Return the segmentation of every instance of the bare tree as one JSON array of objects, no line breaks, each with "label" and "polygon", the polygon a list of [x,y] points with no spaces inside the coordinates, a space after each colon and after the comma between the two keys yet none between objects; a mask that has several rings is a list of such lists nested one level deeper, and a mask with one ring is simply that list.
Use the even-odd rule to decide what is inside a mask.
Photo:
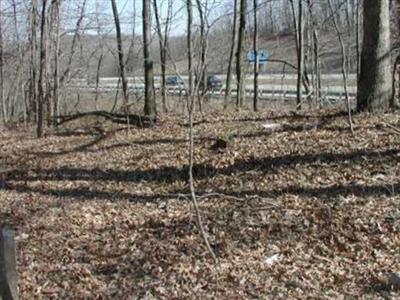
[{"label": "bare tree", "polygon": [[208,24],[206,15],[206,11],[207,7],[203,10],[203,5],[207,6],[207,2],[202,4],[200,0],[196,0],[196,4],[199,15],[200,23],[200,43],[201,47],[200,54],[200,60],[199,64],[200,66],[198,77],[200,81],[200,87],[198,93],[198,98],[199,108],[202,112],[202,101],[207,93],[207,62],[208,40]]},{"label": "bare tree", "polygon": [[[96,17],[95,17],[97,36],[98,40],[98,44],[97,48],[98,48],[100,52],[99,56],[97,60],[96,68],[95,83],[95,110],[99,109],[98,108],[97,105],[99,97],[100,76],[100,72],[102,67],[103,61],[105,55],[104,50],[104,42],[101,30],[101,25],[99,15],[100,14],[99,10],[99,3],[96,2]],[[119,85],[117,88],[117,92],[118,94]],[[129,59],[129,54],[128,57]]]},{"label": "bare tree", "polygon": [[193,51],[192,36],[193,14],[193,7],[192,0],[186,0],[187,18],[187,49],[188,71],[188,93],[187,93],[189,97],[188,105],[189,115],[189,119],[192,115],[194,102],[192,99],[194,96],[194,91],[193,58]]},{"label": "bare tree", "polygon": [[347,104],[348,120],[350,129],[353,134],[354,134],[352,118],[351,110],[351,106],[349,97],[347,80],[346,61],[346,57],[345,48],[342,36],[337,23],[335,13],[332,5],[331,0],[328,0],[328,4],[330,8],[332,16],[333,23],[335,28],[340,46],[341,52],[341,56],[342,64],[341,69],[343,80],[343,84],[345,95],[345,99]]},{"label": "bare tree", "polygon": [[253,12],[254,26],[253,31],[254,29],[253,44],[253,50],[255,55],[254,70],[254,86],[253,109],[254,111],[258,111],[258,83],[259,67],[259,63],[258,42],[258,20],[257,16],[258,10],[258,2],[257,0],[253,0]]},{"label": "bare tree", "polygon": [[[400,55],[397,55],[397,56],[394,63],[393,70],[392,81],[393,79],[392,86],[392,96],[390,104],[390,106],[393,110],[398,109],[400,108],[400,60]],[[397,85],[398,93],[396,96],[396,74],[397,76]]]},{"label": "bare tree", "polygon": [[62,86],[67,82],[68,82],[71,72],[72,65],[75,53],[76,53],[77,44],[81,33],[82,25],[84,19],[86,8],[87,0],[83,0],[75,27],[73,36],[70,48],[70,51],[69,56],[67,60],[66,65],[59,82],[61,87]]},{"label": "bare tree", "polygon": [[357,110],[360,111],[379,112],[387,109],[392,96],[391,56],[390,32],[389,11],[389,0],[364,0],[364,10],[363,41],[361,59],[361,66],[360,75],[358,83]]},{"label": "bare tree", "polygon": [[[390,104],[391,109],[399,109],[400,107],[400,50],[400,0],[397,0],[396,3],[392,2],[392,8],[394,8],[395,23],[395,27],[397,30],[397,50],[398,52],[396,58],[395,58],[392,72],[392,96]],[[397,95],[396,92],[396,83],[397,85]],[[396,79],[397,76],[397,81]]]},{"label": "bare tree", "polygon": [[312,31],[312,48],[313,70],[313,84],[314,100],[314,104],[317,108],[318,103],[320,103],[321,97],[321,91],[322,85],[321,81],[320,60],[320,50],[319,41],[318,24],[317,17],[314,11],[315,1],[311,0],[307,0],[308,11],[309,13],[311,25],[309,29]]},{"label": "bare tree", "polygon": [[168,0],[167,15],[164,24],[164,28],[162,28],[160,12],[159,13],[158,7],[157,0],[153,0],[153,6],[156,24],[156,29],[158,37],[159,43],[160,53],[161,75],[161,89],[163,110],[164,112],[168,111],[167,99],[166,78],[167,57],[168,51],[168,44],[170,27],[171,23],[172,13],[172,0]]},{"label": "bare tree", "polygon": [[204,228],[200,210],[197,201],[194,184],[193,170],[194,158],[194,147],[193,124],[194,98],[195,98],[196,88],[194,84],[193,55],[192,35],[193,15],[193,7],[192,0],[186,0],[187,18],[187,50],[188,66],[189,84],[187,94],[188,99],[187,100],[189,120],[189,182],[192,201],[195,209],[199,230],[206,246],[209,252],[215,261],[217,261],[216,256],[209,243],[206,232]]},{"label": "bare tree", "polygon": [[37,0],[32,0],[31,3],[30,23],[31,28],[30,35],[30,42],[29,40],[30,48],[30,88],[29,99],[28,120],[35,119],[33,120],[37,121],[37,72],[37,43],[36,39],[37,39],[36,35],[37,25]]},{"label": "bare tree", "polygon": [[[17,111],[21,104],[18,100],[18,97],[22,91],[21,86],[21,78],[24,73],[24,66],[25,68],[24,59],[25,53],[24,49],[25,47],[24,42],[20,40],[20,33],[19,35],[20,27],[18,24],[18,20],[17,5],[16,0],[12,0],[11,3],[13,27],[12,29],[8,29],[7,31],[13,30],[13,44],[16,47],[15,52],[15,57],[13,60],[14,65],[16,66],[14,72],[8,75],[8,91],[5,100],[6,109],[8,120],[15,119]],[[3,93],[5,92],[3,89]]]},{"label": "bare tree", "polygon": [[61,0],[53,0],[52,6],[54,6],[53,11],[53,15],[55,27],[54,34],[54,60],[53,83],[53,114],[54,126],[56,123],[56,119],[55,117],[59,115],[59,84],[60,79],[59,72],[60,50],[60,10]]},{"label": "bare tree", "polygon": [[[290,1],[293,17],[293,21],[295,29],[296,35],[296,39],[297,61],[297,83],[296,108],[301,110],[302,102],[302,88],[304,68],[304,18],[303,20],[304,14],[302,0],[298,0],[298,15],[296,19],[295,9],[293,0],[288,0]],[[297,23],[296,21],[297,18]]]},{"label": "bare tree", "polygon": [[48,41],[46,46],[47,46],[46,52],[48,53],[46,57],[46,71],[45,69],[46,74],[45,76],[46,80],[45,87],[46,85],[45,99],[45,103],[46,107],[45,111],[47,126],[49,127],[53,124],[52,119],[52,113],[53,113],[52,109],[53,95],[52,96],[53,88],[50,78],[52,78],[51,71],[51,56],[53,52],[54,40],[54,34],[56,27],[55,20],[54,16],[55,4],[53,0],[50,1],[48,16],[46,20],[46,26],[48,29],[46,33]]},{"label": "bare tree", "polygon": [[242,72],[242,57],[244,50],[244,42],[246,25],[247,9],[247,0],[240,0],[240,16],[238,32],[238,43],[236,55],[236,67],[237,89],[237,101],[236,106],[239,110],[243,105],[245,97],[245,79],[244,72]]},{"label": "bare tree", "polygon": [[227,72],[226,81],[225,93],[224,100],[224,108],[226,109],[228,105],[228,102],[231,98],[231,84],[232,74],[233,62],[237,45],[237,37],[238,33],[237,29],[238,17],[237,19],[238,11],[238,1],[240,0],[234,0],[233,17],[232,37],[230,49],[229,59]]},{"label": "bare tree", "polygon": [[156,116],[156,104],[154,88],[154,81],[153,62],[150,56],[151,30],[151,5],[150,0],[143,0],[143,11],[142,9],[143,17],[143,42],[144,64],[145,90],[145,99],[144,114],[150,116]]},{"label": "bare tree", "polygon": [[3,45],[3,29],[2,22],[3,24],[3,19],[2,17],[3,13],[1,9],[2,5],[2,1],[0,0],[0,100],[2,116],[3,123],[5,124],[7,120],[7,114],[4,96],[4,64]]},{"label": "bare tree", "polygon": [[356,54],[356,73],[357,81],[358,83],[360,72],[360,57],[361,59],[360,50],[360,8],[361,4],[359,3],[363,0],[355,0],[356,2],[356,10],[355,15],[356,13],[355,30],[355,34]]},{"label": "bare tree", "polygon": [[40,31],[41,35],[40,40],[40,59],[38,89],[38,109],[37,132],[37,137],[42,137],[43,133],[43,124],[44,102],[46,98],[45,92],[46,90],[46,76],[47,64],[46,66],[47,60],[47,47],[46,18],[47,4],[47,0],[42,0],[41,20]]},{"label": "bare tree", "polygon": [[124,103],[124,109],[126,116],[127,122],[129,128],[129,118],[128,113],[129,115],[128,106],[128,96],[129,98],[128,90],[128,86],[126,77],[125,73],[124,56],[122,44],[122,40],[120,23],[118,11],[117,7],[116,2],[115,0],[111,0],[115,26],[116,30],[116,34],[118,53],[119,69],[119,73],[122,83],[122,87]]}]

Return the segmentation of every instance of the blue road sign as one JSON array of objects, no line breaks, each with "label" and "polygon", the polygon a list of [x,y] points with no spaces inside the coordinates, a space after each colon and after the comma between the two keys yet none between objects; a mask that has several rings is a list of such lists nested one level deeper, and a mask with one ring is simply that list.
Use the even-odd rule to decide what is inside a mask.
[{"label": "blue road sign", "polygon": [[[268,61],[269,55],[268,51],[266,50],[257,50],[258,60],[260,64],[264,64]],[[256,59],[256,54],[254,50],[249,50],[248,54],[247,55],[247,59],[249,63],[255,63]]]}]

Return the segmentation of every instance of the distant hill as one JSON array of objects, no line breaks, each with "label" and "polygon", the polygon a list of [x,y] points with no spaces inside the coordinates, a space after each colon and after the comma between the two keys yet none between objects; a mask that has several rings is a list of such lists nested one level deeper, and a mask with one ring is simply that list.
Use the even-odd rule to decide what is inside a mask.
[{"label": "distant hill", "polygon": [[[115,37],[107,36],[100,39],[94,35],[85,35],[80,37],[73,61],[73,70],[77,70],[72,76],[77,77],[95,78],[99,58],[103,51],[103,57],[100,72],[101,77],[113,77],[118,76],[117,54]],[[230,34],[216,32],[210,35],[208,54],[208,73],[222,74],[226,73],[229,55],[231,39]],[[296,66],[296,54],[294,36],[290,34],[280,34],[260,37],[260,49],[266,49],[270,54],[270,59],[284,60]],[[322,73],[340,73],[341,61],[339,44],[336,35],[331,32],[320,33],[320,56]],[[142,49],[141,36],[136,37],[132,49],[132,38],[125,35],[123,43],[128,75],[141,75],[143,70]],[[187,68],[186,57],[186,42],[185,37],[172,37],[170,41],[170,53],[174,60],[169,60],[167,68],[169,74],[175,73],[175,68],[182,74],[186,73]],[[353,73],[356,67],[355,42],[354,37],[344,36],[347,51],[349,55],[348,70]],[[288,67],[284,68],[282,63],[269,63],[260,70],[264,73],[280,73],[284,72],[292,73],[296,71]],[[154,58],[155,70],[156,75],[160,72],[159,61],[158,42],[154,36],[151,52]],[[65,36],[62,42],[63,58],[65,64],[70,54],[72,36]],[[306,47],[306,56],[311,66],[312,51],[311,47]],[[251,37],[249,36],[246,41],[247,48],[251,50]],[[252,65],[246,64],[250,72]]]}]

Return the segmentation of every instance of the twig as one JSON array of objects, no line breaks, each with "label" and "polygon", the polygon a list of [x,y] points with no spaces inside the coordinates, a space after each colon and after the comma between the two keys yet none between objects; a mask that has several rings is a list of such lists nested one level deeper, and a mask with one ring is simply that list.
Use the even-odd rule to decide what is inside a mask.
[{"label": "twig", "polygon": [[277,207],[274,205],[270,205],[272,206],[265,206],[257,207],[250,209],[250,211],[254,211],[258,212],[260,211],[269,210],[275,208],[280,208],[278,205]]},{"label": "twig", "polygon": [[208,194],[204,194],[200,196],[198,196],[198,199],[204,199],[212,197],[218,197],[233,200],[240,202],[244,202],[245,200],[244,198],[234,197],[236,196],[227,195],[219,193],[210,193]]},{"label": "twig", "polygon": [[[248,197],[238,197],[226,194],[213,192],[196,196],[197,200],[202,200],[213,197],[217,197],[222,198],[226,200],[231,200],[236,201],[242,203],[246,203],[250,200],[258,199],[271,206],[282,209],[283,208],[279,205],[271,201],[270,199],[262,197],[257,195],[253,195]],[[169,194],[165,196],[173,198],[179,198],[177,199],[183,198],[187,200],[190,200],[191,194],[184,194],[181,193],[177,194]]]},{"label": "twig", "polygon": [[384,122],[382,122],[382,125],[388,127],[392,129],[395,133],[400,135],[400,129],[388,123]]}]

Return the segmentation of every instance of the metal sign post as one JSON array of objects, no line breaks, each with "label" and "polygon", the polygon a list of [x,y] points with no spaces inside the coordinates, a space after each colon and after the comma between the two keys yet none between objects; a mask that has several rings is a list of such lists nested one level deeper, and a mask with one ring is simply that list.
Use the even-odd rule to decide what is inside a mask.
[{"label": "metal sign post", "polygon": [[260,65],[264,65],[267,63],[269,56],[268,50],[262,49],[257,51],[251,50],[249,50],[247,55],[247,59],[249,63],[256,63],[257,59]]}]

